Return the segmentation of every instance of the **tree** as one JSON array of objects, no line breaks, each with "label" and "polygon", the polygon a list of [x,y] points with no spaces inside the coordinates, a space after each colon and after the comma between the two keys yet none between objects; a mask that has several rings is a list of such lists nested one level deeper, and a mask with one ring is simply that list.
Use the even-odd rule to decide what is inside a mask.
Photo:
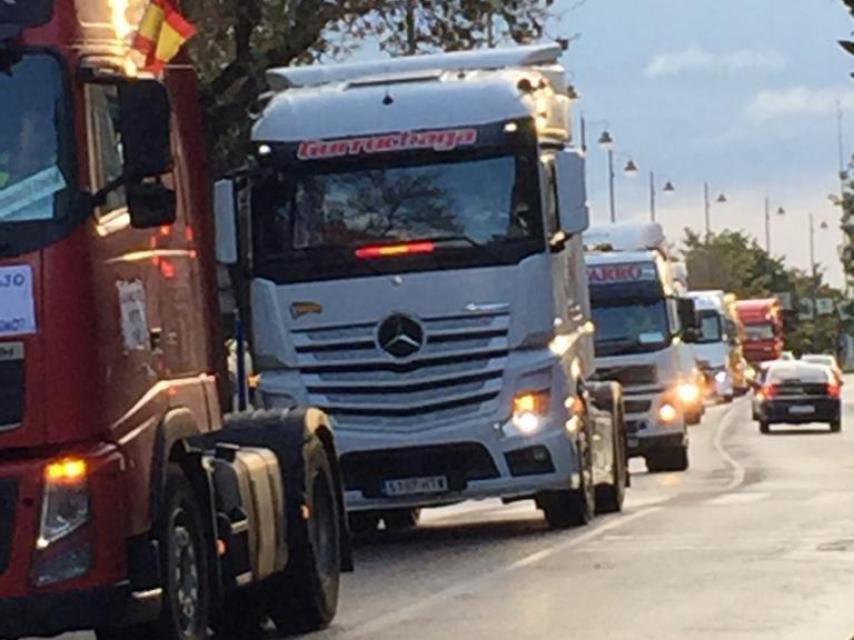
[{"label": "tree", "polygon": [[[811,309],[813,299],[830,298],[838,304],[844,300],[844,293],[824,283],[822,271],[817,271],[816,278],[800,270],[787,268],[782,259],[772,257],[751,238],[742,232],[728,230],[705,237],[686,228],[684,256],[689,272],[689,288],[694,290],[707,289],[719,289],[733,293],[740,299],[769,297],[782,292],[791,293],[796,307],[804,300]],[[811,319],[800,319],[797,312],[786,313],[786,332],[787,348],[800,353],[815,351],[836,351],[839,336],[845,325],[838,314],[823,316],[814,315]]]},{"label": "tree", "polygon": [[269,68],[344,57],[366,41],[375,40],[383,50],[396,54],[412,50],[463,49],[483,46],[500,41],[528,42],[541,36],[554,0],[522,0],[510,2],[491,0],[322,0],[183,0],[183,10],[199,29],[199,34],[190,44],[191,53],[199,68],[209,141],[217,171],[222,172],[241,164],[246,155],[252,106],[266,90],[265,71]]}]

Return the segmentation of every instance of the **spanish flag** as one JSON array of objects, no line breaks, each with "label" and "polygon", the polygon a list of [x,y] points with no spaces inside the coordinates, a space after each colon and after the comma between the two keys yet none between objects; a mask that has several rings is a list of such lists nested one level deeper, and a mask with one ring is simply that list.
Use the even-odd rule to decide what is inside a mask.
[{"label": "spanish flag", "polygon": [[132,43],[132,48],[142,54],[146,60],[144,70],[156,74],[162,73],[166,66],[178,53],[183,45],[196,34],[196,28],[179,13],[171,0],[151,0]]}]

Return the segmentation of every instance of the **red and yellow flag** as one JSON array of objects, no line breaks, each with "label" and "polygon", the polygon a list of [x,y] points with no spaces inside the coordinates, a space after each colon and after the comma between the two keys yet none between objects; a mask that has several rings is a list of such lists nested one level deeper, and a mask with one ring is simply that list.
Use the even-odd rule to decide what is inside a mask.
[{"label": "red and yellow flag", "polygon": [[179,13],[171,0],[151,0],[132,43],[132,48],[142,54],[146,60],[144,70],[156,74],[161,74],[166,66],[178,53],[183,45],[196,34],[196,28]]}]

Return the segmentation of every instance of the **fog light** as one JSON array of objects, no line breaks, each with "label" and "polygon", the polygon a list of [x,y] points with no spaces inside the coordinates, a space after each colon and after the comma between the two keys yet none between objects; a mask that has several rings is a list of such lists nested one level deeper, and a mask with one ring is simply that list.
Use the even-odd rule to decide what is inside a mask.
[{"label": "fog light", "polygon": [[45,549],[55,542],[67,536],[82,527],[89,519],[89,497],[87,485],[87,465],[84,459],[68,458],[46,465],[44,473],[44,486],[39,537],[36,544],[38,549]]},{"label": "fog light", "polygon": [[91,550],[89,544],[83,543],[65,550],[41,557],[37,561],[32,571],[31,580],[32,584],[39,588],[74,579],[84,575],[89,569],[91,565]]},{"label": "fog light", "polygon": [[728,375],[726,371],[720,371],[715,374],[715,379],[718,383],[722,384],[726,382]]},{"label": "fog light", "polygon": [[664,403],[659,409],[658,414],[661,421],[668,424],[674,422],[678,417],[678,412],[675,407],[670,404]]}]

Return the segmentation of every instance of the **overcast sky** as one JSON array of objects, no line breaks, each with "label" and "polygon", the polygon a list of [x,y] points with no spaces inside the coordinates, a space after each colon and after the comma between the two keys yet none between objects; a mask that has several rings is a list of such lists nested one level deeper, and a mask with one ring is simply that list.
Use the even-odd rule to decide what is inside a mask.
[{"label": "overcast sky", "polygon": [[[562,21],[550,29],[552,35],[581,35],[564,58],[582,98],[576,107],[591,121],[607,120],[620,152],[630,154],[642,171],[632,180],[618,172],[617,205],[619,219],[645,219],[648,215],[648,169],[654,169],[661,185],[671,179],[677,190],[671,197],[659,196],[659,217],[673,238],[681,238],[683,227],[703,228],[703,181],[708,181],[716,192],[725,191],[729,204],[712,206],[713,229],[740,228],[754,235],[764,244],[763,196],[770,195],[774,210],[783,205],[788,214],[772,220],[772,251],[800,268],[808,268],[808,211],[831,225],[831,230],[817,233],[817,257],[837,286],[844,280],[835,247],[842,241],[838,227],[840,212],[826,196],[837,191],[836,101],[841,100],[845,116],[845,148],[848,155],[854,150],[854,81],[847,75],[854,70],[854,58],[847,57],[836,44],[837,39],[847,37],[854,26],[840,0],[588,0],[576,8],[580,0],[556,0]],[[593,143],[588,158],[588,179],[595,223],[608,221],[606,156]],[[590,126],[593,142],[603,125]]]}]

